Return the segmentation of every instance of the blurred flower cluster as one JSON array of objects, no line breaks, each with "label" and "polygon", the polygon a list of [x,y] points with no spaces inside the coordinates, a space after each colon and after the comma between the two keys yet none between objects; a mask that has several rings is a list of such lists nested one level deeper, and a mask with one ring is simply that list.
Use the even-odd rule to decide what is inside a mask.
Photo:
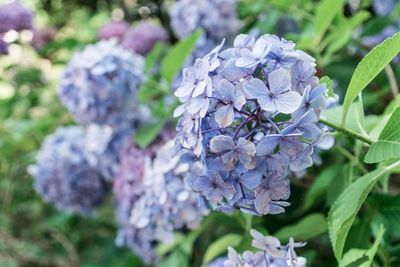
[{"label": "blurred flower cluster", "polygon": [[121,43],[124,48],[135,53],[142,55],[146,55],[154,46],[158,42],[168,42],[168,35],[166,31],[162,27],[155,24],[149,21],[141,21],[136,25],[132,27],[125,21],[110,21],[102,27],[99,32],[99,39],[104,39],[106,40],[115,38]]},{"label": "blurred flower cluster", "polygon": [[182,83],[175,93],[182,103],[175,111],[175,116],[181,116],[177,126],[178,134],[178,144],[185,150],[192,151],[196,157],[194,161],[201,162],[202,167],[196,170],[196,175],[187,180],[187,185],[220,210],[229,211],[236,209],[258,215],[282,213],[289,204],[287,200],[290,194],[289,171],[301,171],[313,165],[312,157],[314,148],[323,138],[325,134],[324,128],[318,124],[319,115],[327,104],[326,85],[319,85],[319,79],[316,75],[315,60],[304,52],[295,49],[295,43],[270,35],[264,35],[256,39],[251,36],[242,34],[237,37],[232,48],[221,51],[222,44],[205,56],[196,60],[193,66],[184,70]]},{"label": "blurred flower cluster", "polygon": [[152,160],[152,149],[148,150],[148,157],[143,157],[143,153],[134,147],[130,147],[122,153],[121,168],[114,184],[114,192],[117,203],[117,216],[120,227],[117,239],[117,244],[127,246],[134,250],[144,261],[148,263],[156,261],[155,247],[158,242],[171,243],[174,239],[174,230],[186,228],[192,229],[198,226],[207,211],[197,206],[197,198],[195,194],[187,190],[183,181],[189,167],[188,164],[181,164],[178,156],[173,156],[174,141],[170,140],[161,146],[157,145],[157,152]]},{"label": "blurred flower cluster", "polygon": [[78,123],[86,124],[91,123],[111,125],[115,127],[126,127],[132,125],[139,115],[137,97],[138,88],[143,78],[144,61],[142,57],[125,50],[114,40],[108,41],[101,41],[93,45],[89,45],[81,52],[76,53],[68,64],[59,85],[59,95],[60,99],[74,117]]},{"label": "blurred flower cluster", "polygon": [[32,11],[28,9],[18,2],[16,1],[6,4],[0,5],[0,55],[8,54],[8,45],[3,39],[3,35],[10,31],[15,31],[19,32],[23,30],[28,30],[32,29],[33,25],[33,15]]},{"label": "blurred flower cluster", "polygon": [[266,236],[255,230],[251,230],[250,233],[253,239],[252,242],[252,246],[260,251],[255,252],[251,251],[246,251],[241,254],[231,247],[228,248],[228,257],[218,259],[207,266],[212,267],[239,267],[243,266],[266,267],[270,266],[283,267],[305,267],[307,262],[304,257],[298,257],[294,249],[305,246],[305,243],[300,243],[294,242],[293,238],[290,237],[289,244],[283,246],[278,239],[272,236]]},{"label": "blurred flower cluster", "polygon": [[84,128],[77,126],[72,126],[68,127],[59,127],[56,132],[46,137],[37,156],[37,164],[29,167],[29,173],[35,177],[35,190],[42,196],[45,201],[53,203],[60,210],[82,214],[91,214],[102,202],[107,191],[106,183],[103,178],[96,169],[91,166],[85,157],[85,146],[86,141]]}]

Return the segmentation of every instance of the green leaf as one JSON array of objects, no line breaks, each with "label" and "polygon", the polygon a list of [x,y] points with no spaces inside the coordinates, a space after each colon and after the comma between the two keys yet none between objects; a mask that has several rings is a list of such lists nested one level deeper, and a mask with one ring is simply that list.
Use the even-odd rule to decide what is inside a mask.
[{"label": "green leaf", "polygon": [[306,240],[314,237],[326,232],[327,230],[327,224],[324,215],[317,213],[311,214],[299,221],[298,223],[284,227],[273,235],[282,241],[288,241],[291,236],[296,240]]},{"label": "green leaf", "polygon": [[173,80],[184,63],[187,57],[188,57],[195,47],[198,39],[202,35],[202,31],[198,30],[172,47],[164,59],[161,64],[161,69],[160,71],[162,76],[167,80],[169,84],[172,84]]},{"label": "green leaf", "polygon": [[376,170],[361,177],[344,190],[344,191],[333,204],[328,216],[328,226],[329,234],[333,248],[334,254],[338,261],[341,259],[346,238],[357,214],[369,193],[382,175],[386,173],[387,169],[376,169]]},{"label": "green leaf", "polygon": [[390,141],[379,141],[376,143],[372,144],[369,148],[367,153],[364,158],[364,162],[370,164],[380,162],[387,160],[400,158],[400,142]]},{"label": "green leaf", "polygon": [[385,230],[383,226],[384,225],[380,225],[380,228],[374,243],[370,249],[369,250],[357,249],[352,249],[347,252],[342,259],[339,264],[339,267],[352,267],[350,266],[359,267],[369,267],[371,266],[376,253],[382,240]]},{"label": "green leaf", "polygon": [[159,41],[147,55],[145,59],[145,73],[148,73],[153,67],[160,58],[163,53],[165,49],[165,44],[160,42]]},{"label": "green leaf", "polygon": [[189,259],[187,254],[185,253],[178,247],[178,248],[173,251],[170,256],[166,258],[166,259],[160,262],[157,266],[162,267],[177,267],[175,266],[184,267],[189,267],[188,261]]},{"label": "green leaf", "polygon": [[342,10],[344,2],[344,0],[324,0],[320,2],[316,8],[316,17],[315,21],[316,29],[316,44],[320,44],[319,43],[329,26],[332,22],[336,15]]},{"label": "green leaf", "polygon": [[400,158],[400,127],[398,127],[398,123],[400,120],[400,108],[397,108],[392,114],[387,123],[383,129],[379,137],[379,141],[371,145],[366,155],[365,154],[364,162],[369,163],[375,163],[391,159]]},{"label": "green leaf", "polygon": [[388,38],[383,42],[377,46],[365,56],[361,62],[359,63],[354,72],[349,85],[345,96],[343,105],[344,111],[342,119],[342,123],[344,124],[348,110],[351,104],[354,100],[365,88],[383,69],[400,51],[400,33],[396,33],[396,34]]},{"label": "green leaf", "polygon": [[397,108],[392,114],[389,120],[379,137],[379,140],[381,140],[400,141],[400,129],[399,125],[400,117],[400,108]]},{"label": "green leaf", "polygon": [[328,96],[333,97],[334,97],[333,82],[331,78],[327,76],[323,76],[320,80],[320,84],[325,84],[327,89],[327,92]]},{"label": "green leaf", "polygon": [[227,248],[229,247],[233,247],[237,246],[241,242],[242,238],[243,237],[238,234],[231,233],[221,237],[209,245],[205,253],[203,261],[203,265],[205,265],[219,255],[223,253],[226,253]]},{"label": "green leaf", "polygon": [[305,198],[303,206],[303,209],[306,210],[310,208],[315,203],[318,198],[325,194],[330,185],[334,178],[338,177],[338,176],[342,169],[344,167],[339,165],[335,165],[327,168],[318,176],[312,184],[310,188],[307,192]]},{"label": "green leaf", "polygon": [[148,146],[151,142],[155,140],[166,122],[166,121],[167,120],[163,119],[161,121],[143,126],[136,132],[134,140],[137,145],[142,149]]}]

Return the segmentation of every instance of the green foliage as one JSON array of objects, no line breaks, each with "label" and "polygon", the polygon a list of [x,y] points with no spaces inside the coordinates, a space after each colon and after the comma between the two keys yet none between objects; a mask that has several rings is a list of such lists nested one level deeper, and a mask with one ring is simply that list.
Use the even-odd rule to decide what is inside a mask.
[{"label": "green foliage", "polygon": [[166,56],[161,63],[161,71],[160,69],[161,74],[167,81],[171,85],[175,77],[178,73],[181,67],[184,63],[186,59],[195,47],[198,39],[202,34],[202,30],[199,30],[194,33],[181,41],[174,46],[170,50]]},{"label": "green foliage", "polygon": [[351,104],[354,100],[365,88],[383,69],[400,51],[400,33],[398,33],[393,36],[387,39],[368,53],[358,65],[353,75],[349,85],[347,89],[346,94],[343,105],[344,113],[343,111],[342,119],[343,123],[345,122],[347,113],[349,109]]},{"label": "green foliage", "polygon": [[238,245],[242,239],[242,236],[238,234],[231,233],[221,237],[209,245],[209,246],[205,253],[203,260],[203,264],[205,265],[215,258],[216,257],[221,254],[226,254],[227,248],[230,247],[234,247]]},{"label": "green foliage", "polygon": [[284,242],[288,241],[291,236],[296,240],[308,240],[324,233],[327,231],[327,225],[325,217],[323,214],[310,214],[299,221],[295,224],[284,227],[273,235],[277,237],[277,238]]},{"label": "green foliage", "polygon": [[343,3],[344,5],[344,0],[324,0],[320,2],[316,8],[316,16],[315,20],[316,30],[316,35],[315,44],[317,44],[318,45],[320,41],[323,37],[326,31],[331,23],[335,17],[342,9]]}]

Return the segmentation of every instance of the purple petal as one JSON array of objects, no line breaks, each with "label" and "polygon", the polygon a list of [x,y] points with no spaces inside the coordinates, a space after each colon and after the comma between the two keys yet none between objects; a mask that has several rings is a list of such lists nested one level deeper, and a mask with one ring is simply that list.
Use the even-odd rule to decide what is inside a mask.
[{"label": "purple petal", "polygon": [[257,212],[263,215],[265,215],[269,213],[270,199],[269,193],[267,190],[263,190],[256,196],[255,203],[255,208]]},{"label": "purple petal", "polygon": [[220,135],[213,137],[210,142],[210,148],[212,152],[217,153],[218,153],[231,150],[235,148],[235,145],[231,137],[229,136]]},{"label": "purple petal", "polygon": [[284,69],[278,69],[276,70],[275,70],[270,73],[268,78],[269,86],[270,91],[274,93],[275,94],[280,94],[289,90],[291,90],[291,80],[290,75],[288,71]]},{"label": "purple petal", "polygon": [[300,106],[301,102],[301,97],[299,93],[292,91],[290,91],[285,93],[277,95],[275,100],[275,104],[278,111],[285,114],[289,114],[292,113]]},{"label": "purple petal", "polygon": [[262,156],[271,154],[275,149],[279,143],[280,139],[281,139],[281,135],[275,134],[271,134],[273,135],[268,135],[266,136],[257,144],[256,151],[257,156]]},{"label": "purple petal", "polygon": [[264,98],[268,95],[269,91],[267,87],[264,83],[264,82],[259,79],[255,78],[254,78],[244,84],[244,89],[247,94],[252,98],[256,98],[256,99],[260,98]]},{"label": "purple petal", "polygon": [[218,124],[219,126],[224,128],[228,126],[233,122],[234,118],[234,111],[232,106],[230,105],[226,105],[228,106],[223,106],[219,108],[218,109],[215,113],[215,120]]}]

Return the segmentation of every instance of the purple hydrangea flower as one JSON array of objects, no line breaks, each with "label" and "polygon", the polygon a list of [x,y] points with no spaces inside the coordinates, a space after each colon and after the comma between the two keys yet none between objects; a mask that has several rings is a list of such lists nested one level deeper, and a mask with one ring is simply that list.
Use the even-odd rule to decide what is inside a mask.
[{"label": "purple hydrangea flower", "polygon": [[182,116],[177,125],[178,135],[178,147],[195,155],[194,161],[202,165],[199,174],[188,182],[188,186],[202,196],[215,208],[226,211],[237,209],[257,215],[282,213],[289,204],[290,187],[288,177],[291,172],[304,170],[313,164],[312,157],[315,148],[321,142],[324,131],[318,121],[320,115],[327,105],[328,98],[325,85],[320,85],[316,72],[314,59],[300,50],[295,50],[295,43],[270,35],[264,35],[258,38],[246,35],[240,35],[235,39],[233,47],[222,50],[222,44],[202,58],[197,59],[193,66],[184,70],[181,86],[176,89],[175,94],[182,103],[175,111],[175,116]]},{"label": "purple hydrangea flower", "polygon": [[33,31],[33,36],[31,42],[32,47],[36,49],[36,50],[40,50],[46,47],[47,44],[54,40],[55,36],[56,36],[57,32],[56,28],[52,27],[44,27],[42,28],[35,28]]},{"label": "purple hydrangea flower", "polygon": [[142,21],[136,26],[127,31],[124,36],[122,42],[122,46],[127,49],[139,54],[144,55],[151,51],[154,46],[157,42],[168,42],[168,35],[166,31],[162,27],[146,21]]},{"label": "purple hydrangea flower", "polygon": [[276,238],[272,236],[266,236],[255,230],[251,230],[250,233],[253,238],[252,242],[252,246],[260,250],[255,252],[246,251],[241,254],[231,247],[228,248],[228,259],[218,265],[214,265],[217,267],[240,267],[245,266],[266,267],[270,266],[283,267],[305,267],[307,262],[304,257],[298,257],[295,251],[295,248],[303,247],[306,243],[295,243],[291,237],[288,245],[281,245],[281,242]]},{"label": "purple hydrangea flower", "polygon": [[8,45],[1,37],[0,35],[0,55],[7,55],[8,53]]},{"label": "purple hydrangea flower", "polygon": [[[134,250],[144,261],[148,263],[156,261],[155,246],[158,242],[163,242],[168,243],[173,241],[173,234],[174,230],[197,227],[206,213],[207,210],[197,207],[197,196],[186,189],[183,179],[187,174],[188,164],[180,163],[180,156],[173,156],[173,151],[174,141],[169,141],[159,149],[153,160],[149,157],[140,160],[140,164],[134,172],[134,177],[130,175],[132,181],[128,183],[116,180],[115,185],[118,187],[113,190],[116,194],[117,206],[124,205],[124,208],[117,208],[117,212],[124,212],[122,216],[118,215],[120,228],[117,239],[117,244],[127,246]],[[125,184],[126,188],[131,187],[133,190],[122,191],[121,182]],[[136,188],[143,187],[143,192],[138,196]],[[139,162],[135,162],[133,166],[137,166]],[[141,180],[142,184],[138,184]],[[126,195],[122,195],[125,191]]]},{"label": "purple hydrangea flower", "polygon": [[107,125],[99,126],[101,125],[91,124],[86,128],[85,156],[90,164],[102,174],[107,181],[113,181],[114,178],[119,168],[120,153],[123,148],[130,143],[133,132],[132,128],[119,129],[117,130]]},{"label": "purple hydrangea flower", "polygon": [[5,33],[11,30],[19,31],[32,29],[32,25],[33,17],[32,11],[28,9],[18,2],[17,1],[8,4],[0,5],[0,34]]},{"label": "purple hydrangea flower", "polygon": [[111,20],[105,24],[101,27],[98,34],[98,38],[102,40],[106,40],[110,39],[115,38],[121,41],[129,29],[129,27],[130,27],[128,23],[124,21],[115,21]]},{"label": "purple hydrangea flower", "polygon": [[46,138],[37,156],[37,164],[29,167],[29,173],[35,177],[35,190],[42,196],[45,201],[52,203],[59,209],[68,212],[72,212],[80,214],[91,214],[102,202],[107,191],[107,186],[101,175],[91,166],[84,156],[85,144],[85,133],[84,129],[76,126],[58,128],[56,132]]},{"label": "purple hydrangea flower", "polygon": [[94,123],[99,124],[106,124],[116,127],[131,127],[133,123],[142,117],[137,99],[138,88],[143,78],[144,61],[142,57],[125,50],[117,44],[115,40],[101,41],[93,45],[89,45],[81,52],[76,53],[68,65],[63,75],[59,86],[58,93],[62,102],[73,115],[77,122],[84,124]]}]

